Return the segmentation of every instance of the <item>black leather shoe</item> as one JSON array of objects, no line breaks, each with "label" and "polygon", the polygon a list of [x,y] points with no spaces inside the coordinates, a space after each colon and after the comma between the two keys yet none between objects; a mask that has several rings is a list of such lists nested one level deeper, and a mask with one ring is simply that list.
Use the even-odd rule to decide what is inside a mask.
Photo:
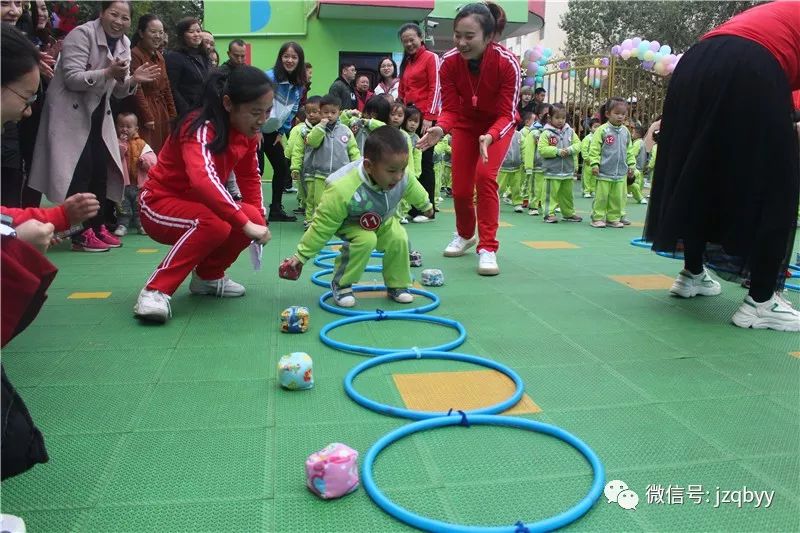
[{"label": "black leather shoe", "polygon": [[292,222],[297,220],[297,217],[294,216],[287,213],[282,209],[278,210],[271,210],[268,218],[269,222]]}]

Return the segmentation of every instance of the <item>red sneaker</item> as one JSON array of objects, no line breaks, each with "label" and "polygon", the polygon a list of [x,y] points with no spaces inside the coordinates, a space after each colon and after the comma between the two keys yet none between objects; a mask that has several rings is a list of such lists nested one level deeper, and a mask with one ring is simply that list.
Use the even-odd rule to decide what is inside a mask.
[{"label": "red sneaker", "polygon": [[97,252],[108,252],[111,247],[102,241],[97,237],[92,229],[86,229],[72,244],[72,251]]},{"label": "red sneaker", "polygon": [[102,225],[96,235],[98,239],[104,243],[110,248],[118,248],[122,246],[122,243],[120,239],[109,232],[105,225]]}]

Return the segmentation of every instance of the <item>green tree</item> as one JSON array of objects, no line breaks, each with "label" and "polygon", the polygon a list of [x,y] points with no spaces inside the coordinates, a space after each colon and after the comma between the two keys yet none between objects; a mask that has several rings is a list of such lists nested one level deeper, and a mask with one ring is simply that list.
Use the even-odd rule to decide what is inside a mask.
[{"label": "green tree", "polygon": [[[176,22],[185,17],[194,17],[202,21],[203,15],[203,0],[183,0],[169,1],[147,0],[138,0],[133,3],[133,19],[128,36],[132,35],[135,30],[138,19],[142,14],[152,13],[158,16],[162,21],[170,39],[170,48],[176,41],[175,30]],[[101,1],[79,1],[79,22],[82,23],[95,18],[100,8]]]},{"label": "green tree", "polygon": [[638,36],[648,40],[657,40],[663,44],[668,44],[678,53],[685,51],[705,33],[734,15],[760,2],[759,0],[734,1],[619,1],[569,0],[567,12],[560,18],[559,27],[568,34],[564,52],[568,56],[605,52],[612,46],[627,38]]}]

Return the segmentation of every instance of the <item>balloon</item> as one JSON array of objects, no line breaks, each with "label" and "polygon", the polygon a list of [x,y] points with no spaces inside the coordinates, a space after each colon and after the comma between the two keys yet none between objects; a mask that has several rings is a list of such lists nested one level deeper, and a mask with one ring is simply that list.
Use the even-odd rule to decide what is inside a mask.
[{"label": "balloon", "polygon": [[539,66],[536,72],[539,77],[543,76],[546,72],[547,70],[545,66],[539,65]]},{"label": "balloon", "polygon": [[654,70],[656,74],[660,75],[664,75],[666,72],[666,66],[662,63],[656,63],[654,67]]},{"label": "balloon", "polygon": [[531,61],[537,61],[542,57],[541,55],[541,51],[535,49],[531,51],[530,58]]},{"label": "balloon", "polygon": [[533,86],[534,82],[534,78],[530,76],[529,76],[525,78],[523,85],[528,86]]},{"label": "balloon", "polygon": [[550,48],[546,48],[543,50],[543,54],[544,56],[550,58],[548,57],[552,56],[553,52]]},{"label": "balloon", "polygon": [[622,43],[621,48],[622,50],[629,49],[633,48],[634,46],[631,39],[625,39]]},{"label": "balloon", "polygon": [[573,69],[569,71],[570,78],[571,77],[575,78],[577,74],[576,70]]},{"label": "balloon", "polygon": [[561,78],[565,80],[569,79],[570,76],[568,72],[562,72],[561,74]]},{"label": "balloon", "polygon": [[667,66],[667,73],[670,74],[674,71],[676,63],[672,63],[668,65]]},{"label": "balloon", "polygon": [[677,58],[674,54],[670,54],[666,56],[662,59],[668,64],[671,64],[676,62]]},{"label": "balloon", "polygon": [[599,79],[595,79],[592,84],[595,89],[599,89],[601,86],[601,80]]},{"label": "balloon", "polygon": [[524,51],[523,58],[524,62],[528,62],[531,60],[530,57],[532,52],[533,51],[529,49]]},{"label": "balloon", "polygon": [[534,48],[534,51],[537,51],[541,53],[543,50],[543,48],[541,44],[537,44]]},{"label": "balloon", "polygon": [[531,62],[527,64],[527,71],[530,72],[534,72],[538,68],[538,64],[534,62]]},{"label": "balloon", "polygon": [[586,85],[590,85],[590,83],[588,77],[584,76],[582,80],[582,82]]},{"label": "balloon", "polygon": [[637,48],[642,41],[642,40],[640,37],[636,37],[632,39],[632,46],[635,48]]},{"label": "balloon", "polygon": [[649,42],[647,41],[644,41],[640,42],[637,48],[642,54],[650,48],[649,46]]},{"label": "balloon", "polygon": [[649,70],[653,68],[654,63],[651,61],[644,61],[642,64],[642,68],[646,69],[644,70]]},{"label": "balloon", "polygon": [[659,50],[661,45],[660,44],[658,41],[652,41],[649,48],[651,51],[656,52]]},{"label": "balloon", "polygon": [[608,70],[604,69],[601,69],[599,73],[600,73],[600,76],[604,79],[608,77]]},{"label": "balloon", "polygon": [[643,55],[645,61],[649,62],[653,62],[654,60],[654,54],[651,50],[647,50]]},{"label": "balloon", "polygon": [[654,62],[658,63],[659,62],[661,61],[664,56],[662,55],[660,51],[659,52],[655,52],[654,57]]},{"label": "balloon", "polygon": [[610,62],[608,58],[601,58],[600,60],[600,64],[601,66],[606,67],[608,66]]},{"label": "balloon", "polygon": [[611,50],[612,55],[615,56],[619,56],[622,50],[621,46],[619,45],[614,45]]},{"label": "balloon", "polygon": [[662,54],[663,55],[667,55],[671,54],[672,51],[670,46],[668,45],[662,45],[659,50]]},{"label": "balloon", "polygon": [[620,56],[625,60],[629,59],[631,56],[631,50],[627,49],[626,49],[621,52]]}]

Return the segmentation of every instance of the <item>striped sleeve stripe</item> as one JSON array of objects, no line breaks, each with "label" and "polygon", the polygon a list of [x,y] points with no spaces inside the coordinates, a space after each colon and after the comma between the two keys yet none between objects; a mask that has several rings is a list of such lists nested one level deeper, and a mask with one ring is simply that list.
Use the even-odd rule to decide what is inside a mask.
[{"label": "striped sleeve stripe", "polygon": [[516,103],[519,99],[519,95],[521,83],[521,74],[519,65],[515,57],[508,51],[498,47],[497,49],[501,57],[503,57],[511,63],[515,74],[515,80],[514,82],[515,90],[512,102],[510,122],[498,135],[502,138],[510,129],[515,128],[515,117]]},{"label": "striped sleeve stripe", "polygon": [[203,156],[205,164],[205,169],[208,177],[212,184],[229,204],[237,211],[240,209],[238,204],[234,201],[231,195],[223,185],[218,175],[210,152],[207,147],[208,137],[208,127],[206,123],[202,127],[197,130],[197,139],[201,146],[201,152]]},{"label": "striped sleeve stripe", "polygon": [[432,107],[436,111],[431,111],[437,114],[441,111],[441,107],[442,103],[440,71],[442,66],[447,58],[453,55],[458,53],[457,48],[453,48],[447,52],[439,59],[437,57],[437,88],[434,101]]},{"label": "striped sleeve stripe", "polygon": [[432,114],[438,114],[438,103],[440,99],[440,91],[441,93],[439,71],[440,66],[439,62],[439,58],[432,50],[427,52],[432,55],[435,66],[436,77],[435,84],[434,95],[432,99],[431,106],[429,113]]}]

